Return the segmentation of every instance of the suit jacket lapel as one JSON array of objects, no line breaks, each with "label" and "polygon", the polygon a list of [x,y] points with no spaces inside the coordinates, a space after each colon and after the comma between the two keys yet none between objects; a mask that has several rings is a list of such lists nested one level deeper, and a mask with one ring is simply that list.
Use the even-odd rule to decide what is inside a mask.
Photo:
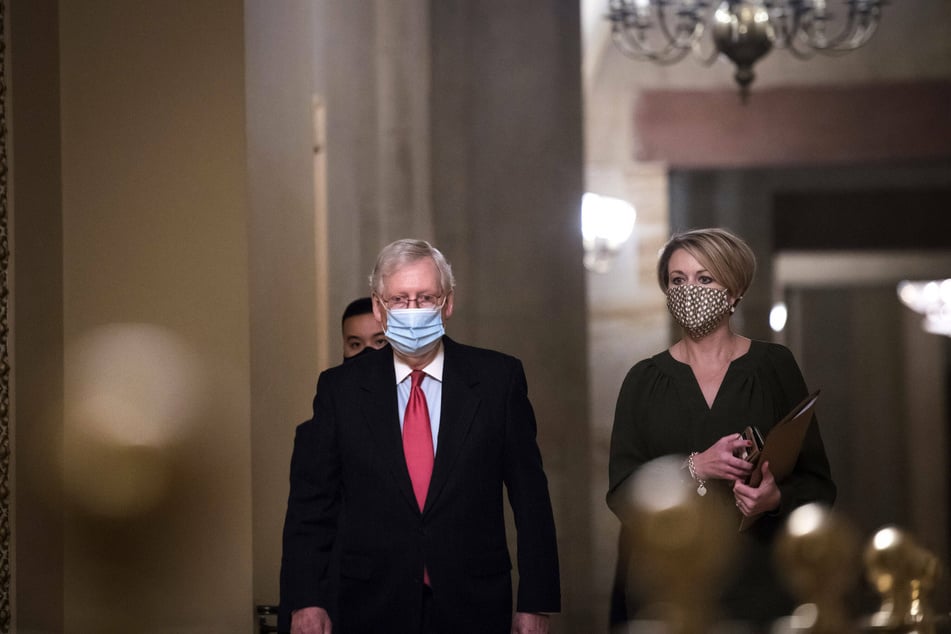
[{"label": "suit jacket lapel", "polygon": [[463,446],[479,406],[479,398],[475,389],[478,379],[470,364],[463,348],[447,337],[443,337],[445,357],[444,364],[440,425],[432,478],[427,496],[424,512],[435,504],[450,474],[459,452]]},{"label": "suit jacket lapel", "polygon": [[361,414],[363,423],[369,428],[369,435],[381,459],[383,467],[390,471],[403,495],[413,508],[418,508],[405,460],[400,427],[396,383],[392,351],[387,354],[373,355],[378,357],[363,377],[360,386],[365,396],[362,400]]}]

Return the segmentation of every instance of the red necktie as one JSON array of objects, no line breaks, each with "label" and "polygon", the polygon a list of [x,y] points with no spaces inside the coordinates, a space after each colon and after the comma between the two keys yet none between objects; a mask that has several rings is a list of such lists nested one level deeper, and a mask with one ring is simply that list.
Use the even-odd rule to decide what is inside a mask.
[{"label": "red necktie", "polygon": [[432,473],[434,461],[434,450],[427,403],[420,384],[425,374],[420,370],[413,370],[411,375],[412,381],[410,393],[404,416],[403,437],[403,445],[406,462],[419,508],[423,510]]},{"label": "red necktie", "polygon": [[[427,402],[421,387],[422,378],[426,375],[420,370],[413,370],[411,376],[412,383],[408,401],[404,416],[403,433],[403,441],[404,453],[415,496],[420,510],[424,507],[434,463],[434,450]],[[424,566],[424,585],[431,586],[428,571]]]}]

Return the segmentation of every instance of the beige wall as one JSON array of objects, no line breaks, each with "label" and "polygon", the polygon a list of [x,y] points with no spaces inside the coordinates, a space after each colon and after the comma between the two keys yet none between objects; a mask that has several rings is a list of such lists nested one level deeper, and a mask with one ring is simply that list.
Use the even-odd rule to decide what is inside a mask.
[{"label": "beige wall", "polygon": [[[62,415],[54,409],[42,425],[59,443],[49,442],[44,460],[54,463],[62,449],[65,478],[60,492],[54,475],[51,501],[62,516],[61,561],[48,566],[42,545],[18,530],[17,577],[44,576],[49,584],[20,588],[17,618],[20,632],[233,632],[250,630],[251,503],[250,486],[248,205],[245,186],[243,5],[209,1],[170,4],[107,1],[61,4],[59,13],[63,252],[36,239],[32,222],[18,223],[17,261],[45,255],[47,264],[62,259],[61,311],[52,297],[49,313],[36,316],[63,336],[63,349],[53,339],[51,355],[61,354],[65,396]],[[24,415],[36,409],[39,395],[19,391],[15,423],[19,443],[29,443],[38,432]],[[48,345],[17,330],[17,373],[28,370]],[[14,104],[30,87],[14,77]],[[38,19],[55,34],[55,11]],[[46,603],[52,616],[40,617],[31,606]],[[38,282],[21,269],[18,287]],[[50,90],[58,88],[54,68],[47,77]],[[56,236],[58,221],[49,216],[51,234]],[[55,390],[45,400],[57,403]]]}]

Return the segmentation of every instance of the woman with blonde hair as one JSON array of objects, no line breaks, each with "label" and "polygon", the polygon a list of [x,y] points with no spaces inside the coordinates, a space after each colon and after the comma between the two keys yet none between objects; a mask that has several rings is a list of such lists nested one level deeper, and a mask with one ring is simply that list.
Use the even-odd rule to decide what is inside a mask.
[{"label": "woman with blonde hair", "polygon": [[[771,570],[770,543],[790,511],[808,502],[833,503],[836,492],[817,422],[810,424],[798,462],[790,476],[778,482],[765,462],[759,470],[763,480],[755,487],[745,484],[753,467],[742,457],[749,444],[741,432],[748,426],[755,426],[764,434],[808,394],[806,384],[792,353],[783,345],[750,339],[732,330],[731,316],[752,282],[756,264],[752,250],[741,238],[721,228],[693,230],[673,236],[661,252],[657,269],[657,281],[667,297],[667,306],[684,335],[667,349],[634,365],[623,381],[617,403],[610,450],[608,504],[621,519],[625,516],[622,487],[632,474],[645,463],[665,455],[685,455],[684,478],[691,478],[698,495],[709,494],[738,509],[743,516],[760,517],[742,536],[744,544],[735,579],[724,588],[721,605],[725,617],[749,623],[755,632],[793,607]],[[626,604],[636,599],[626,586],[627,570],[638,565],[623,546],[623,526],[612,621],[627,616]]]}]

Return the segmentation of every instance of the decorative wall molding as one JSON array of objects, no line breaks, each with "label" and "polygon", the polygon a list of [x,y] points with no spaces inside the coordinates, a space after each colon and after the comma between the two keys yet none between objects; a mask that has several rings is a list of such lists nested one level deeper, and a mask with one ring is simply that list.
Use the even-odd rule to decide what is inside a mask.
[{"label": "decorative wall molding", "polygon": [[640,94],[633,111],[635,161],[662,161],[674,168],[721,168],[847,164],[946,159],[951,155],[951,118],[946,117],[947,105],[951,100],[951,80],[932,80],[842,86],[806,86],[757,90],[744,106],[734,89],[700,90],[648,90]]}]

